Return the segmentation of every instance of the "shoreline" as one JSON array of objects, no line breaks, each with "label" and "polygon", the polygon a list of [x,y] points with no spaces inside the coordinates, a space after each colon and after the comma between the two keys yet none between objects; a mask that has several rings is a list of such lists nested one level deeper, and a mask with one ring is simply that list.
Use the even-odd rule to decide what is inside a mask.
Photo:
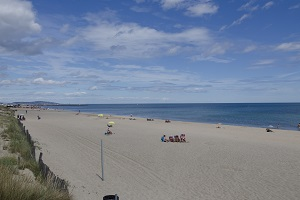
[{"label": "shoreline", "polygon": [[[257,104],[244,104],[246,103],[239,104],[235,103],[229,104],[224,103],[218,104],[195,104],[178,104],[179,106],[173,109],[172,105],[178,105],[176,104],[144,104],[142,105],[128,104],[128,107],[121,104],[113,105],[115,104],[96,104],[88,105],[85,107],[68,106],[64,107],[50,107],[48,108],[70,110],[75,112],[79,110],[83,112],[98,114],[101,113],[105,113],[123,116],[130,116],[132,113],[135,117],[161,119],[163,120],[168,119],[174,121],[179,121],[214,124],[221,123],[226,125],[254,127],[259,128],[270,128],[270,126],[276,127],[279,126],[279,129],[300,131],[297,127],[299,118],[295,109],[299,109],[300,104],[296,103],[295,105],[290,103],[286,105],[284,103],[278,107],[269,103],[265,104],[258,103]],[[250,108],[253,112],[249,112]],[[232,108],[235,111],[231,111]],[[286,113],[282,114],[279,113]]]},{"label": "shoreline", "polygon": [[[148,121],[144,118],[137,118],[129,121],[129,117],[112,115],[109,119],[99,117],[95,114],[81,112],[76,116],[77,112],[62,110],[28,110],[24,124],[44,155],[44,159],[54,173],[70,182],[70,191],[75,200],[90,199],[88,200],[100,199],[107,194],[118,194],[120,198],[136,200],[141,199],[189,199],[193,198],[200,199],[296,199],[300,196],[298,175],[300,171],[300,136],[298,131],[276,129],[271,134],[263,128],[221,125],[221,128],[216,128],[216,124],[210,124],[191,122],[172,121],[166,124],[163,120]],[[185,132],[187,143],[162,143],[159,138],[164,134],[168,136]],[[104,181],[101,180],[100,139],[104,144]],[[107,136],[103,134],[107,129],[106,124],[110,121],[116,122],[111,129],[115,134]],[[16,114],[24,111],[17,110]],[[37,119],[38,114],[42,119]]]},{"label": "shoreline", "polygon": [[[292,128],[288,128],[284,129],[275,127],[271,125],[269,125],[265,127],[261,127],[257,126],[233,124],[217,123],[219,122],[213,123],[206,122],[188,121],[176,120],[172,119],[168,119],[154,118],[154,120],[159,120],[163,121],[168,120],[176,122],[187,123],[192,123],[207,124],[214,125],[219,126],[217,125],[226,126],[232,126],[243,127],[256,128],[265,129],[267,128],[275,130],[281,130],[292,131],[296,131],[296,132],[300,131],[300,127],[299,129],[296,124],[292,130]],[[104,116],[110,116],[122,118],[126,119],[133,118],[140,119],[144,119],[146,120],[148,118],[138,116],[134,117],[127,116],[121,115],[114,115],[116,114],[111,115],[107,113],[103,113]],[[43,110],[52,110],[62,112],[72,112],[77,113],[79,112],[74,111],[75,110],[57,109],[46,108]],[[80,113],[83,114],[89,115],[98,116],[98,114],[94,112],[83,112],[81,111]]]}]

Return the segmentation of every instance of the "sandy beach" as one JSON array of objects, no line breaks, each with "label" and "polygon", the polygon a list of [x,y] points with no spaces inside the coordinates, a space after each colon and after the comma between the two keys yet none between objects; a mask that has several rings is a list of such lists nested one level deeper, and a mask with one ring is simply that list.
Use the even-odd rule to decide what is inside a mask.
[{"label": "sandy beach", "polygon": [[[148,121],[144,119],[129,120],[129,116],[124,117],[114,116],[100,118],[97,115],[54,110],[29,110],[26,115],[24,110],[19,109],[16,114],[24,113],[27,121],[22,121],[37,144],[37,157],[39,151],[43,152],[43,160],[57,176],[69,181],[69,189],[75,200],[98,200],[109,194],[118,194],[121,200],[184,200],[193,199],[216,200],[239,200],[243,199],[252,200],[293,200],[300,199],[300,131],[273,130],[275,132],[267,132],[262,128],[256,128],[221,125],[220,129],[213,124],[207,124],[171,121],[171,124],[161,120]],[[164,134],[168,135],[186,133],[186,143],[162,143],[159,138]],[[101,139],[103,143],[104,159],[104,176],[102,178],[100,144]],[[114,121],[115,125],[111,129],[115,134],[105,135],[108,121]],[[42,119],[37,119],[38,114]]]}]

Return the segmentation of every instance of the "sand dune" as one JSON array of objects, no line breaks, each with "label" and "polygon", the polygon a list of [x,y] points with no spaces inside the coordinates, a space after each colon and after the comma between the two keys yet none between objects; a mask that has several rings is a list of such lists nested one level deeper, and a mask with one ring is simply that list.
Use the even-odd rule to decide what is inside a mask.
[{"label": "sand dune", "polygon": [[[255,199],[267,200],[300,199],[300,132],[294,131],[276,130],[272,133],[267,133],[265,129],[244,127],[226,126],[219,128],[211,124],[180,122],[165,123],[161,120],[148,121],[144,119],[129,120],[129,118],[116,117],[102,118],[89,114],[60,111],[28,110],[24,124],[43,152],[43,159],[53,172],[70,183],[70,190],[76,200],[98,200],[109,194],[118,194],[121,200],[142,200],[207,199],[212,200]],[[170,135],[180,134],[185,132],[188,143],[160,143],[160,138],[163,134]],[[102,181],[100,153],[100,143],[102,139],[104,147],[104,181]],[[111,129],[115,134],[107,136],[104,134],[108,120],[116,123]],[[25,112],[19,109],[16,114]],[[37,115],[42,116],[39,121]]]}]

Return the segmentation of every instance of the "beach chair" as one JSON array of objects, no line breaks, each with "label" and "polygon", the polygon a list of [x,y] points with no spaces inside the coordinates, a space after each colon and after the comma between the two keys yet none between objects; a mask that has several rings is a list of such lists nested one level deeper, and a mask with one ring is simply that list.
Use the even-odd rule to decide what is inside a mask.
[{"label": "beach chair", "polygon": [[176,142],[180,142],[179,136],[177,135],[174,136],[174,141]]},{"label": "beach chair", "polygon": [[180,142],[186,142],[185,134],[181,134],[180,137]]},{"label": "beach chair", "polygon": [[174,137],[173,136],[169,136],[169,140],[170,142],[174,142]]}]

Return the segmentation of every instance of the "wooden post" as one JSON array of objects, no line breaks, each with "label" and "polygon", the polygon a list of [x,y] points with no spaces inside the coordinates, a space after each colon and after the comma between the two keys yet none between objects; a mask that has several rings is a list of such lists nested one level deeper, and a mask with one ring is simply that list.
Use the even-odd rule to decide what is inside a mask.
[{"label": "wooden post", "polygon": [[101,138],[101,160],[102,174],[102,181],[104,181],[104,167],[103,154],[103,143]]}]

